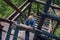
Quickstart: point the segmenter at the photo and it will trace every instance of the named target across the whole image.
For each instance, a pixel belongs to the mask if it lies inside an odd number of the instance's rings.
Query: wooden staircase
[[[41,29],[42,30],[46,31],[50,33],[52,30],[52,28],[51,19],[46,18]],[[35,19],[36,22],[35,27],[37,27],[40,20],[40,16],[36,16]]]
[[[11,26],[10,27],[8,23],[2,23],[2,25],[4,25],[5,27],[3,28],[3,30],[7,31],[7,32],[9,32],[9,33],[4,33],[4,32],[2,32],[2,40],[8,40],[9,37],[9,40],[25,40],[25,30],[16,30],[16,29],[14,30],[13,29],[10,29],[10,32],[8,31]],[[50,27],[51,27],[51,20],[47,18],[46,19],[42,27],[41,30],[43,30],[46,31],[50,33],[51,32],[51,28]],[[37,28],[40,19],[40,16],[35,17],[35,21],[36,21],[36,23],[35,26]],[[34,34],[30,32],[29,40],[33,40]],[[8,34],[10,34],[10,33],[13,34],[14,36],[11,35],[9,36]],[[15,37],[14,37],[15,36]]]

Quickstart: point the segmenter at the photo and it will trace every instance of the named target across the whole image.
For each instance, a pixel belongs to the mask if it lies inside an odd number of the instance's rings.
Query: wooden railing
[[[41,13],[41,20],[38,26],[38,29],[34,29],[34,28],[28,26],[23,24],[21,22],[20,25],[19,24],[16,24],[16,26],[19,26],[17,27],[18,30],[22,29],[23,30],[29,31],[29,32],[36,33],[36,36],[37,34],[43,34],[50,37],[56,39],[56,40],[60,40],[60,37],[58,37],[52,34],[42,30],[39,30],[39,28],[42,29],[39,27],[40,26],[42,27],[43,22],[44,22],[45,18],[50,18],[51,19],[60,22],[60,18],[56,17],[57,16],[49,15],[49,14],[46,14],[49,8],[49,7],[52,7],[53,9],[57,9],[60,10],[60,7],[57,7],[53,5],[50,5],[51,4],[51,0],[48,1],[48,0],[47,0],[47,2],[45,3],[45,2],[37,1],[37,0],[28,0],[28,1],[26,1],[21,6],[17,8],[14,4],[9,1],[9,0],[2,0],[5,1],[6,3],[9,4],[13,9],[17,11],[15,11],[7,19],[2,19],[1,17],[0,20],[1,22],[6,22],[6,23],[9,23],[10,25],[9,27],[11,26],[11,24],[13,24],[15,21],[14,20],[16,20],[19,16],[22,16],[22,12],[29,7],[31,7],[31,4],[32,2],[35,2],[35,3],[42,4],[42,5],[45,5],[44,10],[43,10],[44,13]],[[29,8],[29,12],[31,11],[31,8]],[[47,7],[47,6],[49,6]],[[45,9],[47,9],[45,10]],[[43,21],[41,22],[41,21]],[[48,38],[47,38],[49,40]],[[50,1],[50,2],[49,1]],[[48,3],[49,2],[49,3]],[[47,4],[48,3],[48,4]],[[48,5],[49,4],[49,5]],[[42,19],[43,19],[43,20]],[[41,24],[42,23],[42,24]],[[41,25],[40,24],[41,24]],[[11,31],[11,30],[10,30]],[[43,38],[44,39],[44,38]],[[8,40],[8,39],[7,40]]]

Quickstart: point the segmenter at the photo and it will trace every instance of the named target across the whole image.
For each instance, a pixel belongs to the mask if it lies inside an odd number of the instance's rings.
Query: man
[[[27,19],[26,18],[25,24],[34,28],[35,22],[34,18],[34,14],[33,11]],[[29,33],[30,32],[26,31],[25,36],[25,40],[29,40]]]
[[[26,19],[25,24],[30,26],[33,27],[34,27],[35,23],[34,14],[32,12],[31,15]]]

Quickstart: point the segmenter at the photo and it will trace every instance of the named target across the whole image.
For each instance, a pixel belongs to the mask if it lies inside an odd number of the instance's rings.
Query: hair
[[[31,15],[35,14],[33,13],[29,14]]]
[[[33,10],[30,14],[30,15],[34,15],[34,14]]]

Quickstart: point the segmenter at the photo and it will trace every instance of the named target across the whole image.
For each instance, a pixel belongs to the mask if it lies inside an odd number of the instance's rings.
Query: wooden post
[[[28,16],[29,16],[31,12],[32,2],[31,2],[28,9]],[[30,2],[30,1],[29,0],[29,2]]]

